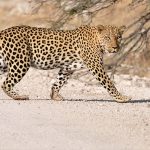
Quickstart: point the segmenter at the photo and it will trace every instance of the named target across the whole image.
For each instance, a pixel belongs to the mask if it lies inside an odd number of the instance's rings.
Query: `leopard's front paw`
[[[116,100],[116,101],[120,103],[124,103],[130,101],[132,98],[128,96],[122,96],[124,95],[120,96],[114,99]]]

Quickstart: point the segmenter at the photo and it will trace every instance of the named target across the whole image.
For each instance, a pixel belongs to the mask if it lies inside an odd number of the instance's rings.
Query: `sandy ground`
[[[57,102],[49,99],[49,93],[51,85],[54,81],[49,78],[46,71],[41,72],[41,71],[30,69],[30,70],[21,82],[15,88],[21,93],[30,95],[30,101],[16,101],[12,100],[4,94],[2,90],[0,90],[0,150],[150,150],[150,88],[144,86],[140,87],[132,85],[131,82],[123,79],[120,80],[116,79],[118,90],[125,94],[134,97],[131,102],[122,104],[114,102],[105,90],[101,86],[93,85],[88,85],[85,83],[74,79],[70,79],[67,85],[65,85],[61,92],[65,99],[64,101]],[[0,86],[5,77],[1,76]]]

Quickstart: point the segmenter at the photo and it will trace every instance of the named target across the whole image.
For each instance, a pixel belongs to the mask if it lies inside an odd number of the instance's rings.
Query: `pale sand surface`
[[[56,102],[56,101],[49,100],[49,91],[53,80],[47,77],[47,73],[45,70],[41,75],[41,71],[31,69],[22,81],[15,88],[21,93],[30,95],[30,101],[15,101],[6,96],[0,88],[0,150],[150,150],[150,88],[146,87],[139,87],[131,85],[129,81],[121,80],[116,85],[121,92],[134,98],[131,102],[122,104],[114,102],[103,87],[95,85],[87,85],[80,81],[72,79],[69,80],[67,85],[65,85],[61,92],[65,99],[65,101]],[[4,78],[0,79],[0,86]]]

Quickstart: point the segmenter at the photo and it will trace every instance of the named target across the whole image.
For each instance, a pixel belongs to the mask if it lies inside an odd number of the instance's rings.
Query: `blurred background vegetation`
[[[119,26],[123,25],[127,25],[127,29],[123,37],[123,43],[122,48],[120,52],[116,54],[106,56],[105,59],[106,69],[114,74],[122,74],[137,75],[141,77],[150,77],[150,0],[0,0],[0,30],[16,25],[28,25],[40,27],[45,27],[59,29],[74,29],[82,25],[96,25],[100,24],[107,25],[107,24]],[[85,76],[86,70],[79,73]]]

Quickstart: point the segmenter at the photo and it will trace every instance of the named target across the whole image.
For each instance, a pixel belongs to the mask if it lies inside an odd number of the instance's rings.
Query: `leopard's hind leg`
[[[59,93],[59,92],[61,88],[66,82],[69,78],[73,72],[71,71],[69,71],[65,68],[61,68],[58,74],[56,82],[54,83],[51,90],[51,94],[50,95],[51,99],[59,101],[64,99],[63,98]]]
[[[17,45],[15,45],[15,50],[13,49],[14,52],[11,57],[8,57],[8,53],[7,52],[4,56],[7,64],[8,69],[8,73],[6,78],[4,82],[3,83],[2,88],[7,95],[12,98],[16,100],[25,100],[29,99],[29,97],[25,95],[20,95],[13,90],[13,88],[24,76],[28,70],[30,66],[30,50],[28,46],[25,42],[22,42],[20,45],[20,47],[17,47]],[[20,48],[21,46],[25,48]],[[21,50],[21,52],[18,51]]]
[[[51,95],[51,99],[59,101],[64,99],[63,98],[59,93],[60,90],[67,81],[71,75],[72,75],[74,71],[78,70],[84,67],[83,62],[81,61],[76,61],[72,62],[70,65],[66,66],[63,66],[65,67],[61,68],[58,74],[56,82],[54,83],[52,87],[50,97]]]
[[[13,87],[21,80],[28,70],[30,65],[29,66],[29,62],[27,63],[28,62],[24,62],[24,63],[19,65],[13,64],[12,64],[11,68],[10,66],[8,72],[7,77],[2,86],[3,91],[10,97],[14,99],[15,100],[28,100],[29,98],[28,96],[24,95],[20,95],[13,90]]]
[[[0,52],[0,75],[1,75],[7,72],[7,66],[2,55],[1,54]]]

